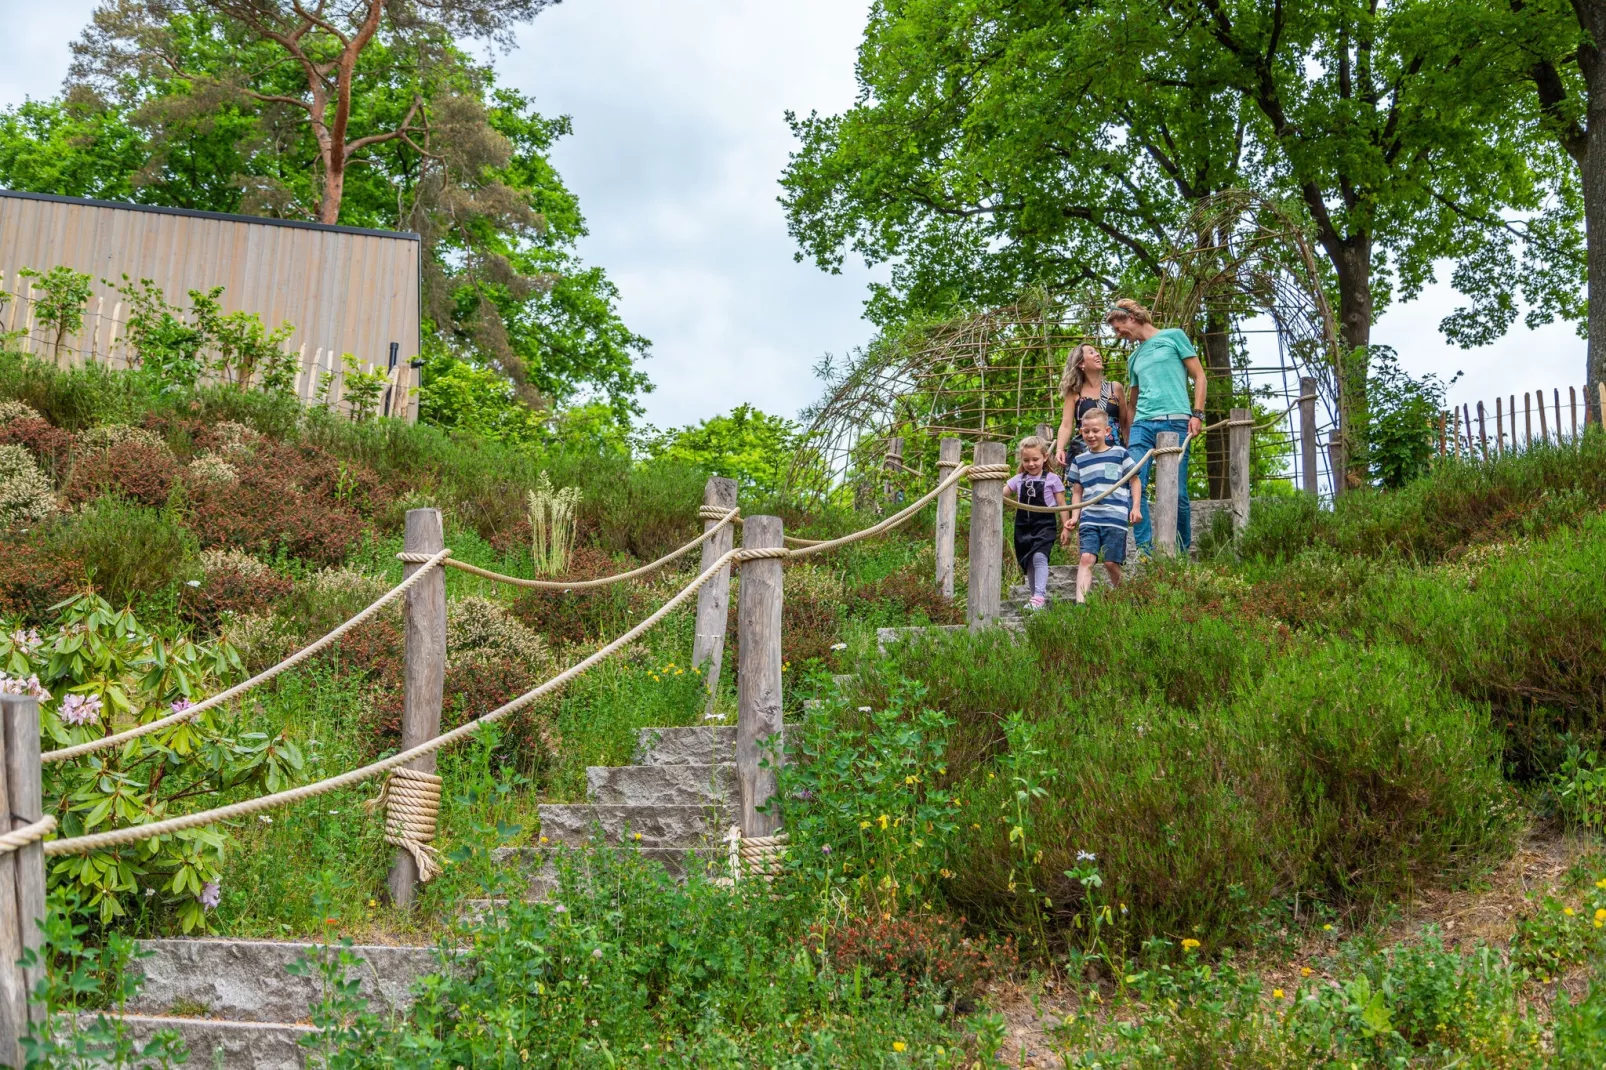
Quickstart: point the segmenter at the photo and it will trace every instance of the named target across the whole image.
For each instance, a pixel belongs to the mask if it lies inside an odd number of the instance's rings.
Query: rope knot
[[[391,771],[384,781],[379,796],[365,804],[369,812],[383,807],[385,812],[385,842],[408,851],[416,863],[420,882],[427,882],[443,870],[433,843],[436,834],[443,781],[439,775],[403,767]]]
[[[736,508],[727,509],[710,505],[704,505],[699,508],[697,515],[699,519],[706,520],[721,521],[734,514],[740,515]],[[736,519],[736,515],[731,518]]]
[[[1014,474],[1014,470],[1008,464],[992,464],[988,465],[971,465],[968,474],[972,482],[991,480],[1006,480]]]
[[[729,862],[733,881],[747,876],[761,877],[767,883],[780,875],[788,840],[787,833],[783,831],[769,837],[744,837],[739,826],[732,825],[725,838],[729,848]]]

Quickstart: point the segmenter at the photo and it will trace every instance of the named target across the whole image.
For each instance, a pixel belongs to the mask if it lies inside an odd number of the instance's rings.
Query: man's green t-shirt
[[[1128,364],[1130,384],[1139,390],[1134,419],[1140,420],[1157,419],[1164,416],[1190,413],[1192,407],[1186,372],[1182,361],[1196,355],[1196,350],[1184,332],[1176,327],[1162,330],[1134,350]]]

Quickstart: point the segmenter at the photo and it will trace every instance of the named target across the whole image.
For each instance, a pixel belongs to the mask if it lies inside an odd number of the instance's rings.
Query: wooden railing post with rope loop
[[[967,604],[967,623],[973,632],[989,626],[1000,614],[1003,549],[1003,492],[1011,471],[1006,463],[1006,445],[998,442],[980,442],[974,447],[972,468],[970,474],[972,499],[969,556],[969,584]]]
[[[944,597],[951,600],[955,590],[955,558],[958,503],[958,483],[942,491],[937,497],[935,534],[936,580]],[[937,467],[938,482],[945,479],[962,464],[961,440],[951,437],[940,439]]]
[[[1229,424],[1229,481],[1233,526],[1234,532],[1241,532],[1248,524],[1250,513],[1250,459],[1253,422],[1251,409],[1244,407],[1231,408]]]
[[[1330,431],[1328,446],[1329,466],[1332,489],[1332,495],[1335,500],[1344,492],[1347,475],[1341,433],[1337,428]],[[1454,437],[1455,451],[1459,455],[1459,413],[1452,410],[1456,417],[1456,429]]]
[[[405,669],[402,750],[410,749],[439,736],[446,663],[446,600],[444,571],[438,568],[404,595],[405,641]],[[408,908],[415,901],[418,883],[433,874],[433,835],[439,808],[440,784],[433,751],[392,772],[382,789],[386,842],[398,848],[387,883],[395,905]],[[404,553],[433,554],[445,549],[440,511],[434,509],[412,509],[405,516]],[[404,568],[404,577],[424,566],[410,562]]]
[[[780,825],[779,815],[771,809],[763,813],[758,812],[776,793],[776,769],[765,766],[766,740],[782,731],[782,662],[781,639],[785,546],[783,520],[774,516],[753,516],[745,518],[738,599],[738,716],[736,757],[741,809],[739,824],[744,837],[767,837],[773,835]]]
[[[1154,471],[1155,486],[1152,516],[1152,536],[1154,552],[1159,556],[1170,557],[1178,553],[1177,543],[1180,499],[1180,484],[1179,479],[1181,455],[1178,435],[1174,432],[1161,432],[1156,435]]]
[[[29,1007],[28,995],[39,972],[37,966],[24,970],[19,961],[25,947],[40,948],[39,922],[45,915],[45,883],[42,848],[37,838],[25,846],[0,855],[0,1063],[21,1067],[24,1063],[21,1042],[31,1018],[41,1019],[44,1007]],[[6,834],[40,820],[42,812],[38,701],[34,696],[0,695],[0,722],[4,723],[3,758],[0,762],[0,799],[4,799],[8,812],[4,827]]]
[[[1299,413],[1300,419],[1301,472],[1304,490],[1314,497],[1319,493],[1318,474],[1316,412],[1317,386],[1316,379],[1312,377],[1301,377],[1300,382]]]
[[[717,697],[727,625],[730,594],[730,567],[727,562],[716,576],[700,589],[698,596],[692,664],[702,671],[708,696],[704,713],[712,713]],[[737,507],[738,485],[733,479],[714,476],[705,485],[701,516],[704,522],[704,533],[717,525],[720,529],[703,543],[701,571],[706,571],[733,548],[735,524],[721,523],[721,518]]]

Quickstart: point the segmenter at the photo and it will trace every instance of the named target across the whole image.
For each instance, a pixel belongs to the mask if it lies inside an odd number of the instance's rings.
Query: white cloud
[[[493,57],[504,81],[534,96],[543,113],[573,115],[576,133],[558,145],[555,163],[581,202],[591,228],[581,254],[607,269],[620,288],[625,322],[655,343],[648,370],[659,389],[647,399],[648,419],[662,427],[704,418],[745,401],[788,416],[815,399],[819,386],[809,370],[825,351],[841,353],[867,340],[871,331],[860,315],[869,273],[851,259],[839,277],[797,262],[777,198],[777,181],[792,145],[783,110],[839,112],[854,98],[853,62],[868,9],[867,0],[565,0],[520,31],[517,50]],[[1436,285],[1415,302],[1390,308],[1374,329],[1374,340],[1396,347],[1412,373],[1466,371],[1451,399],[1469,401],[1582,382],[1584,345],[1566,324],[1531,332],[1519,325],[1499,344],[1470,352],[1452,347],[1437,332],[1438,321],[1460,302],[1448,286]],[[0,72],[0,106],[56,93],[69,58],[68,45],[87,21],[93,0],[62,0],[45,6],[6,0],[8,58]]]

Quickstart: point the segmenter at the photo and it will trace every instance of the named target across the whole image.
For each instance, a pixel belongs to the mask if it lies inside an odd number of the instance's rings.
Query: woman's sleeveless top
[[[1101,383],[1100,395],[1096,398],[1077,397],[1074,410],[1076,430],[1069,445],[1069,453],[1074,456],[1085,450],[1085,444],[1081,438],[1080,423],[1083,416],[1088,410],[1101,409],[1107,416],[1110,428],[1109,442],[1116,445],[1120,440],[1120,406],[1115,397],[1114,384],[1108,380]]]

